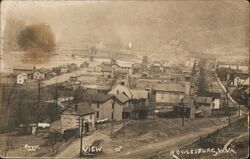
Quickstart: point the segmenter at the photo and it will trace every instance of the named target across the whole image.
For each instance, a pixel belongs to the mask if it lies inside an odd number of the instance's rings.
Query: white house
[[[119,85],[114,86],[110,92],[107,93],[110,94],[115,95],[120,94],[124,95],[130,99],[132,98],[132,94],[130,90],[131,89],[129,89],[126,87],[122,85],[118,84]]]
[[[60,116],[61,116],[60,126],[61,128],[60,130],[62,134],[67,130],[72,129],[76,129],[80,130],[81,128],[81,124],[82,119],[83,121],[84,132],[93,131],[95,128],[95,112],[91,107],[89,103],[83,102],[84,103],[80,103],[72,105],[68,107],[64,110]]]
[[[36,79],[44,79],[46,77],[46,73],[44,71],[40,70],[36,70],[34,73],[34,74],[33,78]]]
[[[17,84],[21,84],[21,85],[26,83],[28,79],[28,77],[27,73],[19,73],[17,76]]]

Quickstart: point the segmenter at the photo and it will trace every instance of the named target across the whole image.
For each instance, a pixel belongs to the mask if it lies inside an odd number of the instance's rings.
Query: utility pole
[[[115,103],[114,102],[114,98],[112,104],[112,108],[111,121],[111,137],[112,135],[113,128],[113,124],[114,112],[114,107]]]
[[[184,106],[183,99],[181,99],[182,113],[182,127],[184,127]]]
[[[231,110],[229,106],[228,97],[228,85],[227,83],[226,90],[226,100],[227,110],[229,125],[231,122],[231,117],[230,116]]]
[[[81,128],[80,132],[80,136],[81,140],[80,141],[80,156],[81,158],[83,154],[82,153],[82,149],[83,139],[82,141],[83,137],[83,130],[84,126],[83,125],[83,121],[84,119],[83,118],[81,119],[81,123],[80,130]]]
[[[41,107],[40,106],[40,92],[41,90],[40,79],[38,79],[38,97],[37,108]]]

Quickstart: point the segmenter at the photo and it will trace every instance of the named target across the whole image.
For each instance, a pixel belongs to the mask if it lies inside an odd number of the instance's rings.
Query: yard
[[[51,148],[48,143],[48,133],[41,133],[37,135],[17,135],[16,132],[11,132],[13,133],[4,134],[0,134],[0,146],[1,144],[0,151],[0,156],[15,157],[30,157],[41,156],[51,151]],[[31,145],[32,147],[33,145],[33,151],[32,149]]]

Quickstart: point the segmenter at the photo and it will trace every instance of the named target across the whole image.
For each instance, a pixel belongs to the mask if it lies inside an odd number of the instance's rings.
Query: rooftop
[[[147,99],[148,97],[148,91],[144,90],[130,90],[130,91],[132,94],[132,98],[135,99]]]
[[[94,113],[95,111],[92,109],[90,104],[86,102],[82,102],[82,103],[73,104],[68,107],[67,108],[63,110],[62,114],[76,115],[80,116]],[[77,105],[77,110],[76,108]]]
[[[159,83],[161,84],[156,84],[151,88],[153,88],[157,91],[172,92],[185,92],[185,86],[181,84],[175,83],[169,83],[165,84]]]

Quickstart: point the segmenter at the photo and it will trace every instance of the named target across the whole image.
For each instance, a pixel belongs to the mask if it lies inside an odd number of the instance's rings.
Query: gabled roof
[[[185,91],[185,86],[181,84],[173,83],[170,83],[166,84],[157,84],[154,86],[151,87],[157,91],[170,92],[177,92],[184,93]]]
[[[132,65],[132,63],[128,63],[117,61],[116,64],[117,65],[120,67],[127,68],[132,68],[133,63]]]
[[[132,98],[135,99],[147,99],[148,97],[148,91],[144,90],[130,90],[130,91],[132,94]]]
[[[17,75],[27,76],[27,73],[23,72],[21,73],[20,73]]]
[[[69,106],[65,109],[63,110],[62,114],[76,115],[80,116],[94,113],[95,111],[92,109],[90,104],[86,102],[82,102],[82,103],[73,104]],[[77,110],[76,108],[77,105]]]
[[[120,84],[119,84],[115,86],[114,86],[110,92],[107,94],[114,94],[112,95],[118,94],[122,94],[128,97],[129,98],[131,98],[132,94],[131,95],[130,89]]]
[[[113,95],[109,94],[99,93],[94,94],[90,95],[90,100],[93,102],[105,102],[113,97]]]
[[[206,97],[198,96],[197,98],[196,96],[195,102],[197,103],[201,103],[208,104],[212,103],[212,97]]]
[[[241,84],[244,85],[248,85],[249,87],[249,77]]]
[[[113,70],[112,66],[108,64],[103,64],[101,67],[101,72],[112,72]]]
[[[114,96],[119,102],[124,103],[130,100],[128,97],[122,94],[115,94]]]

